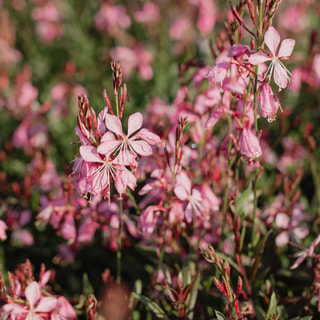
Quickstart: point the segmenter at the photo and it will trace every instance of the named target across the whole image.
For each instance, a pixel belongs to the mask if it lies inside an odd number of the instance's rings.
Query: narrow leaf
[[[274,318],[275,315],[276,317],[277,312],[276,310],[277,306],[277,302],[275,293],[273,292],[271,296],[270,302],[267,313],[265,319],[266,320],[270,320]]]
[[[155,314],[156,317],[161,319],[165,318],[165,314],[164,310],[149,298],[145,296],[137,294],[138,293],[132,292],[132,295],[142,303],[151,311]]]
[[[215,315],[216,313],[217,320],[229,320],[226,316],[219,311],[215,310]]]

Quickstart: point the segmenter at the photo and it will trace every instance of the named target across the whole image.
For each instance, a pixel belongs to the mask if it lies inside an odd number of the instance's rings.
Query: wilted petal
[[[265,42],[268,47],[273,54],[274,56],[276,53],[276,51],[280,42],[280,36],[276,29],[273,27],[269,27],[269,28],[265,34],[264,39]]]
[[[291,39],[284,39],[281,44],[280,47],[277,57],[279,58],[283,57],[287,57],[291,56],[293,49],[295,45],[295,40]]]
[[[239,146],[241,150],[241,153],[245,155],[250,159],[252,159],[257,158],[261,156],[262,152],[260,145],[259,140],[255,135],[250,129],[244,128],[240,136],[239,142]]]
[[[263,83],[261,93],[259,97],[260,105],[260,110],[262,117],[273,119],[274,119],[277,112],[280,106],[279,102],[276,100],[274,96],[271,88],[269,84],[267,83]]]
[[[136,112],[129,117],[128,122],[128,131],[127,136],[129,137],[135,132],[141,128],[143,121],[143,117],[141,113],[140,112]]]
[[[210,85],[213,85],[219,83],[223,83],[221,82],[225,79],[227,72],[227,70],[230,64],[227,62],[221,62],[219,63],[213,67],[211,69],[208,73],[206,77],[207,77]]]
[[[113,132],[118,135],[122,136],[123,138],[124,134],[122,129],[122,125],[120,120],[117,116],[109,114],[106,114],[105,117],[105,121],[107,129]]]
[[[242,56],[246,54],[248,55],[250,52],[250,48],[248,46],[239,44],[240,45],[232,45],[229,49],[228,53],[228,57],[237,57]]]
[[[148,236],[152,234],[154,230],[155,226],[154,212],[154,208],[152,207],[148,207],[146,210],[142,211],[142,212],[139,219],[138,225],[142,232],[143,236]]]

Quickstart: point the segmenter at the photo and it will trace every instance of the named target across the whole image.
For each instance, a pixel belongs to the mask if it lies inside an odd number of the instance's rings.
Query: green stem
[[[121,240],[122,222],[122,217],[123,205],[122,198],[120,198],[119,201],[119,223],[118,234],[118,238],[117,245],[118,243],[117,254],[117,276],[116,280],[117,284],[121,284]]]

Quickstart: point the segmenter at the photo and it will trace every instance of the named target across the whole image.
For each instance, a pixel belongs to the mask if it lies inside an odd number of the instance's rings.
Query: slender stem
[[[118,237],[117,246],[118,244],[117,251],[117,276],[116,280],[117,284],[121,284],[121,240],[122,222],[122,217],[123,205],[122,198],[120,198],[119,201],[119,224],[118,233]]]

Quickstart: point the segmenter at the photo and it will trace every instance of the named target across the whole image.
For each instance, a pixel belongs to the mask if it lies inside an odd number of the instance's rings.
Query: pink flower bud
[[[262,155],[262,151],[260,145],[259,140],[256,136],[250,129],[246,128],[244,128],[240,136],[239,142],[239,146],[242,154],[246,155],[249,159],[252,159],[260,157]]]

